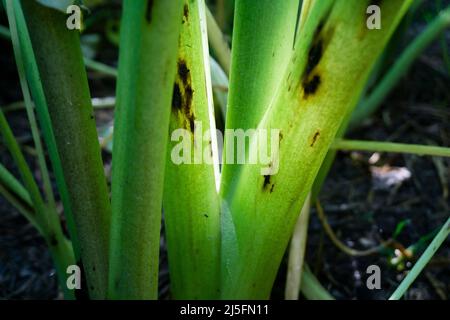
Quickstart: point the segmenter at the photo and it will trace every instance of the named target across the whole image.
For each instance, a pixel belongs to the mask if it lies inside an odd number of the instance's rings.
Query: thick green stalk
[[[215,179],[214,156],[217,164],[217,145],[215,131],[211,83],[206,81],[209,76],[209,54],[204,55],[204,47],[208,48],[207,38],[202,36],[201,24],[206,27],[204,12],[205,5],[203,0],[185,0],[183,23],[179,42],[178,63],[178,72],[175,82],[169,133],[170,140],[167,152],[167,159],[164,195],[164,208],[172,294],[175,299],[219,299],[220,275],[220,226],[219,203]],[[188,161],[180,163],[183,153],[189,153]],[[183,133],[181,143],[176,133]],[[176,146],[186,145],[186,148],[181,151]],[[212,136],[206,132],[213,132]]]
[[[378,80],[379,74],[387,69],[389,60],[393,56],[407,29],[410,25],[415,14],[423,0],[414,0],[407,14],[393,35],[387,47],[378,61],[372,69],[370,78],[361,96],[355,110],[347,115],[336,135],[336,139],[343,138],[350,124],[350,129],[356,128],[364,119],[365,116],[369,116],[382,102],[397,83],[406,72],[410,65],[420,54],[425,47],[420,49],[418,45],[420,43],[425,44],[424,39],[427,39],[426,42],[431,43],[432,38],[430,32],[435,32],[438,30],[428,28],[409,46],[395,63],[395,67],[390,69],[371,93],[369,97],[365,97],[366,92],[373,83]],[[328,174],[336,156],[336,150],[330,150],[327,155],[317,176],[313,188],[313,201],[316,199]],[[353,120],[354,117],[359,117],[358,121]],[[371,101],[368,106],[367,101]],[[424,33],[428,33],[427,37]]]
[[[235,17],[233,35],[231,64],[228,103],[226,118],[226,129],[241,129],[245,130],[257,127],[264,113],[269,106],[280,84],[293,52],[299,1],[281,1],[263,0],[255,1],[237,0],[235,7]],[[230,164],[222,167],[221,193],[226,194],[234,190],[234,184],[242,167],[238,164]],[[229,142],[225,141],[224,146]]]
[[[61,162],[59,156],[48,110],[47,104],[40,77],[31,41],[21,6],[20,1],[14,1],[13,5],[15,16],[17,21],[18,41],[13,39],[13,43],[16,48],[19,69],[22,79],[26,74],[26,79],[23,79],[24,95],[25,97],[29,95],[28,90],[29,85],[35,104],[41,130],[53,168],[56,179],[56,183],[64,206],[64,212],[66,217],[67,225],[71,238],[76,259],[80,258],[79,242],[77,236],[67,188],[64,178]],[[27,112],[31,116],[30,121],[34,118],[33,104],[28,101]],[[50,206],[55,207],[52,193],[50,193],[52,200]],[[37,148],[42,157],[44,156],[42,148]],[[44,162],[45,169],[45,161],[43,158],[40,162]],[[27,68],[22,67],[26,64]]]
[[[89,296],[93,299],[106,298],[108,271],[108,248],[110,217],[110,206],[104,173],[87,79],[82,56],[78,32],[65,29],[66,17],[64,13],[43,6],[34,1],[23,1],[22,4],[32,43],[46,100],[66,185],[70,198],[70,203],[75,222],[80,245],[81,259],[78,263],[83,265],[88,285]]]
[[[85,57],[84,59],[86,67],[112,77],[117,77],[117,71],[115,68],[100,62]],[[1,37],[5,39],[9,39],[11,38],[11,34],[8,28],[0,25],[0,37]],[[20,6],[16,3],[14,3],[17,9]]]
[[[371,93],[370,95],[362,100],[359,105],[352,114],[349,126],[351,128],[356,126],[369,116],[374,113],[406,72],[417,58],[444,30],[450,26],[450,7],[445,8],[427,27],[406,49]]]
[[[349,151],[354,150],[376,152],[383,152],[404,153],[409,154],[434,156],[443,157],[450,157],[450,148],[434,146],[421,145],[407,144],[388,142],[369,141],[351,140],[346,140],[336,139],[331,146],[331,149],[338,150],[345,150]]]
[[[450,234],[450,219],[449,217],[439,232],[434,238],[433,240],[411,270],[410,270],[408,274],[403,280],[399,286],[391,296],[388,300],[399,300],[404,294],[415,280],[440,247]]]
[[[160,232],[163,186],[171,100],[176,71],[177,49],[183,9],[182,0],[169,1],[163,0],[125,0],[123,4],[119,65],[113,153],[112,194],[113,218],[111,231],[109,297],[115,299],[157,299],[157,293]]]
[[[242,298],[261,299],[268,298],[276,273],[303,204],[330,145],[350,106],[355,105],[368,78],[370,71],[408,7],[411,1],[396,0],[380,3],[383,14],[383,28],[379,30],[369,30],[366,25],[366,10],[371,1],[358,0],[340,1],[322,0],[314,2],[298,37],[295,50],[279,89],[263,118],[258,129],[279,129],[279,151],[276,146],[277,140],[272,138],[270,165],[243,165],[233,193],[225,194],[222,209],[224,229],[229,233],[223,236],[222,283],[222,297],[237,299]],[[258,154],[260,143],[255,139],[251,144],[249,154]]]

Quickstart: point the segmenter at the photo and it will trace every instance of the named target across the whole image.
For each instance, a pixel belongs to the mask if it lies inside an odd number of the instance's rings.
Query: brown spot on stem
[[[152,20],[152,15],[154,0],[148,0],[146,14],[146,20],[148,24],[150,24]]]
[[[264,178],[263,188],[264,190],[270,185],[271,181],[271,176],[269,175],[265,175]]]
[[[313,136],[310,146],[310,147],[314,147],[315,144],[320,136],[320,132],[318,129]]]
[[[183,20],[182,22],[183,24],[189,20],[189,8],[187,4],[185,4],[183,10]]]
[[[175,112],[180,118],[183,123],[183,126],[191,132],[194,133],[195,127],[195,117],[194,112],[192,107],[194,90],[192,88],[192,83],[191,74],[185,60],[180,59],[178,62],[178,67],[177,78],[174,85],[172,101],[172,112]]]
[[[271,175],[264,175],[264,180],[262,189],[265,191],[269,190],[270,193],[272,193],[274,189],[275,185],[271,180]]]
[[[182,97],[180,88],[176,82],[174,85],[172,101],[172,108],[174,108],[178,110],[181,110],[182,102]]]
[[[311,80],[305,79],[303,83],[304,95],[306,99],[309,95],[314,94],[316,93],[321,83],[321,79],[319,75],[314,75]]]
[[[178,74],[183,83],[185,84],[188,82],[188,78],[190,75],[190,71],[187,66],[185,61],[183,60],[179,60],[178,63]]]
[[[318,65],[320,64],[324,54],[326,48],[334,32],[334,29],[330,27],[325,25],[328,17],[329,12],[326,17],[319,23],[314,34],[308,54],[307,62],[300,81],[303,92],[303,97],[306,98],[311,95],[315,94],[319,88],[322,82],[322,76],[317,70]],[[288,91],[290,90],[288,87]]]
[[[308,77],[314,69],[319,63],[322,57],[323,53],[323,44],[322,40],[319,39],[311,48],[309,51],[308,56],[308,60],[307,65],[305,71],[305,77]]]

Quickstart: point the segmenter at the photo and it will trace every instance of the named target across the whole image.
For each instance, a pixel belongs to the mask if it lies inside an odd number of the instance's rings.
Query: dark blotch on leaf
[[[153,8],[154,0],[148,0],[146,15],[146,19],[147,23],[149,23],[150,25],[152,18],[152,12]]]
[[[194,113],[192,109],[192,105],[193,95],[194,92],[191,86],[192,81],[191,76],[189,69],[186,64],[184,60],[178,60],[178,76],[176,81],[174,85],[172,101],[172,111],[175,112],[175,111],[182,114],[185,122],[184,127],[189,130],[193,133],[195,129],[195,118]]]
[[[271,183],[271,176],[269,175],[264,175],[263,191],[264,190],[268,188],[268,187]]]
[[[310,50],[308,56],[308,61],[305,72],[305,76],[308,77],[310,74],[319,63],[322,57],[323,49],[323,44],[321,40],[320,40],[316,42],[318,43],[313,44],[313,45]]]
[[[187,84],[190,71],[187,66],[185,61],[183,60],[179,60],[178,63],[178,74],[184,84]]]
[[[185,88],[185,108],[188,109],[189,109],[192,103],[193,95],[193,91],[190,85],[187,85]],[[186,111],[188,111],[187,109]]]
[[[183,24],[188,21],[189,17],[189,9],[187,4],[185,4],[183,10],[183,18],[182,22]]]
[[[189,123],[190,130],[193,134],[195,127],[194,123],[195,119],[192,108],[193,91],[190,85],[185,86],[185,92],[184,97],[183,106],[182,110],[184,114],[189,122]]]
[[[176,82],[174,85],[172,101],[172,108],[176,109],[181,110],[182,102],[182,95],[180,89],[180,88]]]
[[[306,98],[309,95],[316,93],[321,83],[321,79],[319,75],[315,75],[311,80],[305,80],[303,83],[304,93]]]
[[[310,145],[312,147],[314,147],[315,144],[320,135],[320,131],[316,131],[312,139],[312,141]]]
[[[195,127],[195,118],[193,116],[189,115],[189,118],[188,116],[190,130],[193,134],[194,133]]]

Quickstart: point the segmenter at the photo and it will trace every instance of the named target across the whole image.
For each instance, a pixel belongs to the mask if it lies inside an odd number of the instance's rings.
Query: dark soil
[[[397,235],[395,245],[398,253],[432,235],[449,217],[450,159],[381,153],[377,162],[373,153],[353,152],[339,152],[321,193],[320,199],[329,223],[340,240],[353,249],[363,250],[376,246],[382,241],[392,238],[400,223],[404,223],[404,229]],[[351,139],[390,141],[450,147],[450,71],[445,66],[440,42],[436,42],[414,65],[377,113],[348,135]],[[306,260],[325,288],[337,299],[387,299],[430,241],[425,241],[419,250],[402,264],[393,266],[389,263],[395,252],[392,247],[367,257],[352,257],[336,248],[325,233],[314,209],[311,213]],[[61,298],[51,258],[44,242],[35,229],[0,196],[0,299],[54,299]],[[406,299],[448,299],[450,294],[450,241],[447,240],[407,293]],[[22,99],[11,47],[8,41],[0,38],[0,105],[5,106]],[[32,141],[25,114],[22,110],[7,113],[8,119],[25,152],[32,167],[37,169],[36,160],[32,155]],[[380,188],[372,176],[371,168],[383,166],[408,169],[412,177],[395,186]],[[114,95],[115,83],[109,78],[89,72],[92,96],[97,97]],[[162,298],[169,298],[169,282],[164,237],[161,241],[161,276],[160,293]],[[381,290],[368,290],[366,286],[367,266],[377,264],[382,272]],[[117,49],[104,39],[100,42],[98,59],[112,65],[117,62]],[[423,29],[424,23],[435,8],[431,5],[421,12],[407,35],[406,44]],[[284,260],[272,293],[274,299],[283,299],[286,264]],[[17,175],[15,167],[4,146],[0,143],[0,162]],[[111,120],[111,111],[101,111],[96,114],[99,126]],[[110,168],[110,155],[104,152],[105,170]],[[450,32],[447,32],[441,42],[450,43]],[[5,19],[2,15],[0,23],[6,25]],[[39,181],[39,174],[36,169],[36,176]]]

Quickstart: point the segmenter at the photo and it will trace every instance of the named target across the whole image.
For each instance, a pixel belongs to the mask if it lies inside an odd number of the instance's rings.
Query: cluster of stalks
[[[287,297],[297,297],[300,288],[305,296],[314,299],[331,299],[308,268],[302,266],[310,203],[316,203],[320,187],[331,165],[336,149],[361,149],[449,156],[449,149],[443,148],[340,140],[350,124],[360,121],[376,108],[402,73],[433,38],[449,24],[449,10],[443,12],[400,61],[368,100],[361,99],[387,45],[410,7],[412,0],[376,1],[382,11],[382,29],[367,29],[367,8],[374,0],[235,1],[232,54],[219,28],[230,14],[221,13],[217,23],[202,0],[124,0],[120,34],[118,72],[88,59],[85,64],[117,77],[112,157],[112,182],[110,191],[106,182],[92,103],[78,31],[65,28],[67,16],[59,1],[5,0],[10,30],[3,33],[12,40],[28,117],[37,151],[43,186],[43,196],[4,115],[0,111],[0,131],[21,175],[21,182],[0,165],[0,192],[35,225],[48,243],[66,299],[77,298],[80,290],[92,299],[156,299],[158,295],[158,265],[162,211],[164,215],[172,295],[176,299],[269,299],[276,274],[293,233]],[[261,165],[218,163],[220,150],[216,135],[191,146],[193,153],[197,147],[211,153],[212,163],[176,165],[170,158],[175,143],[170,134],[177,129],[187,129],[189,139],[194,137],[195,121],[201,121],[204,130],[215,132],[216,126],[227,129],[278,129],[280,144],[271,162],[279,161],[279,171],[273,175],[261,175]],[[62,231],[47,165],[46,153],[50,161],[67,221],[68,237]],[[227,101],[216,109],[218,94],[213,90],[211,72],[221,68],[219,75],[229,84]],[[67,267],[76,264],[82,269],[85,287],[79,290],[67,290]],[[448,234],[448,221],[416,270],[416,276]],[[258,145],[248,143],[247,157],[258,152]],[[393,297],[398,299],[411,283],[409,279]],[[210,64],[209,44],[219,62]]]

